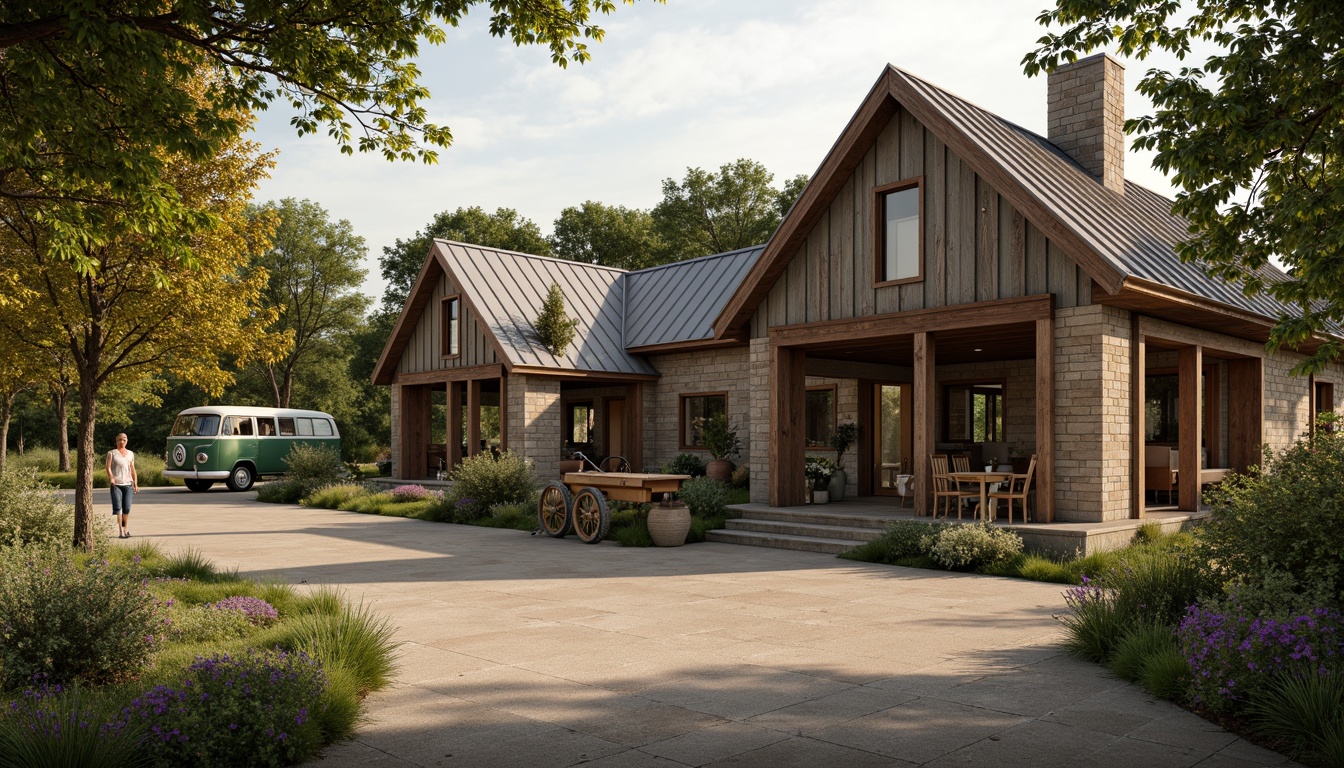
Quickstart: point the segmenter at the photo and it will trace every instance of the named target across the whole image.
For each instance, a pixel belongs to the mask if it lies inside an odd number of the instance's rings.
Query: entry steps
[[[814,510],[796,511],[785,509],[774,509],[756,505],[744,505],[738,508],[743,513],[743,517],[726,520],[726,528],[707,531],[707,541],[836,554],[882,536],[891,519],[869,515]]]

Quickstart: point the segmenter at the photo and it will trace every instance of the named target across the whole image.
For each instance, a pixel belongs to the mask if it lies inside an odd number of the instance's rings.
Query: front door
[[[909,384],[888,383],[874,383],[872,420],[873,428],[869,432],[873,441],[871,453],[873,460],[873,494],[878,495],[898,495],[898,475],[910,473],[912,446],[912,420],[910,416],[911,401]]]
[[[605,451],[608,456],[626,456],[625,429],[625,398],[613,398],[606,400],[605,425]]]

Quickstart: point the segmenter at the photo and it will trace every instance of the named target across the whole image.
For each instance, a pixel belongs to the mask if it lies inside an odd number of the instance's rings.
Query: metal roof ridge
[[[712,259],[736,255],[753,250],[765,248],[767,242],[732,250],[693,258],[669,262],[637,270],[632,270],[625,273],[629,275],[642,275],[660,270]]]
[[[478,244],[439,238],[434,238],[434,242],[440,242],[445,244],[492,251],[500,254],[504,254],[574,266],[611,272],[626,274],[629,270],[597,264],[593,264],[549,256],[528,253]]]

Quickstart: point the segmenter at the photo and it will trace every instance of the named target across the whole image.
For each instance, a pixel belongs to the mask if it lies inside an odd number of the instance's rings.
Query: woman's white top
[[[133,485],[132,472],[131,472],[134,462],[134,452],[128,449],[123,456],[116,448],[108,453],[111,469],[111,483],[115,485]]]

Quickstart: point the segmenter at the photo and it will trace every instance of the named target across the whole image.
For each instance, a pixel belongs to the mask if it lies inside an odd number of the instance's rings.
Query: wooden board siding
[[[397,370],[399,374],[435,371],[501,362],[496,350],[487,337],[475,313],[470,310],[465,295],[459,305],[459,322],[461,326],[460,353],[457,357],[445,359],[441,354],[440,338],[442,299],[461,292],[446,275],[441,275],[401,356]]]
[[[834,197],[769,292],[752,324],[752,337],[765,336],[770,327],[961,304],[1046,293],[1055,293],[1057,308],[1091,304],[1091,279],[996,189],[906,112],[899,109]],[[918,177],[923,177],[924,279],[920,282],[874,287],[874,187]]]

